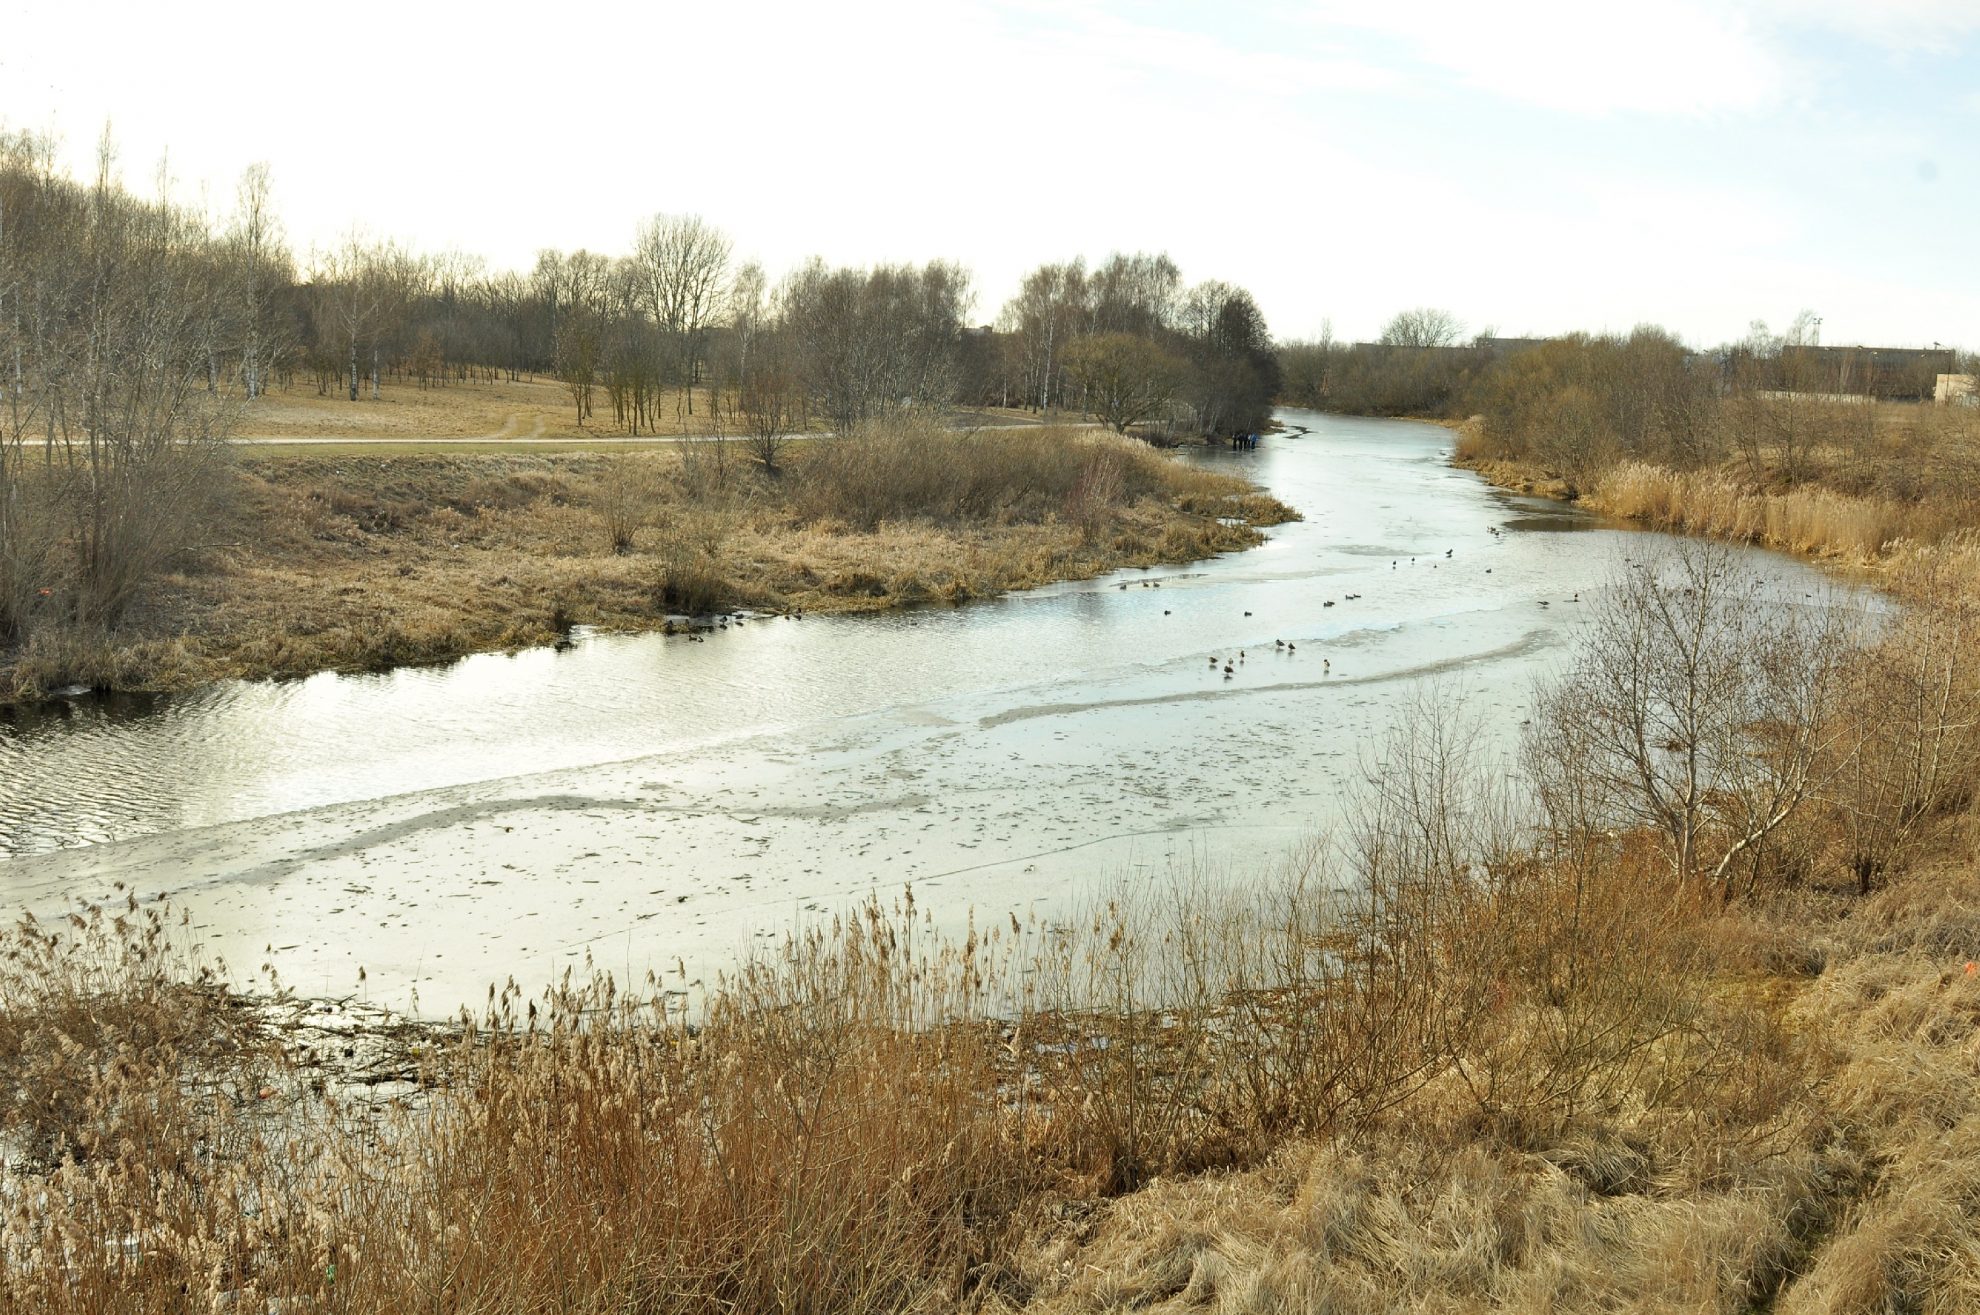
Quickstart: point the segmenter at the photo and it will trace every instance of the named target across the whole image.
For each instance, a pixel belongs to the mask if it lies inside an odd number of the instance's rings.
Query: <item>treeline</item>
[[[1041,266],[1026,277],[1017,296],[1005,305],[997,325],[994,393],[979,386],[977,401],[1044,409],[1063,407],[1096,413],[1120,431],[1150,421],[1209,435],[1261,428],[1280,389],[1279,362],[1262,314],[1247,290],[1214,280],[1185,289],[1178,267],[1165,255],[1115,255],[1090,273],[1081,260]]]
[[[1397,317],[1379,343],[1346,345],[1324,340],[1288,343],[1280,348],[1286,402],[1358,414],[1478,418],[1472,452],[1531,461],[1574,480],[1631,461],[1686,470],[1731,463],[1758,482],[1791,485],[1815,479],[1855,491],[1883,485],[1915,497],[1920,485],[1971,473],[1939,470],[1947,454],[1912,451],[1913,462],[1891,463],[1889,416],[1874,403],[1932,399],[1935,378],[1962,363],[1955,352],[1822,347],[1813,340],[1816,321],[1806,313],[1779,335],[1757,322],[1745,339],[1707,351],[1690,350],[1673,332],[1642,325],[1626,334],[1572,334],[1544,340],[1479,337],[1461,343],[1456,322],[1438,312],[1414,311]],[[1437,322],[1433,332],[1417,333],[1427,316]]]
[[[232,212],[220,221],[174,209],[173,220],[229,284],[230,327],[211,355],[209,386],[251,399],[270,388],[308,387],[355,402],[377,398],[387,378],[430,386],[550,375],[566,384],[577,419],[634,435],[653,431],[666,405],[692,413],[695,387],[711,387],[719,404],[754,405],[778,428],[816,417],[842,429],[887,412],[980,404],[1092,410],[1123,430],[1143,425],[1174,434],[1256,428],[1264,422],[1278,387],[1276,358],[1262,314],[1248,292],[1214,280],[1188,288],[1167,256],[1118,255],[1090,273],[1080,261],[1039,267],[991,325],[971,324],[975,295],[969,270],[952,262],[839,269],[816,259],[774,281],[760,264],[737,261],[729,237],[697,216],[658,215],[638,225],[625,252],[543,250],[529,271],[492,270],[478,256],[428,253],[354,234],[330,250],[297,254],[283,239],[265,166],[245,173]],[[22,133],[5,142],[5,166],[20,214],[58,238],[65,221],[36,222],[28,195],[83,193],[56,173],[47,141]],[[34,262],[9,226],[1,235],[16,282]],[[126,202],[108,168],[97,188]]]

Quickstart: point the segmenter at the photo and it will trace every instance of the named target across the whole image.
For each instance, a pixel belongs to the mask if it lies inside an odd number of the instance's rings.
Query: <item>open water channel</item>
[[[218,686],[193,695],[143,700],[76,700],[0,718],[0,906],[49,914],[71,899],[169,893],[210,948],[238,966],[273,958],[286,981],[309,994],[363,990],[378,1002],[443,1014],[512,975],[532,987],[585,960],[632,975],[685,960],[691,979],[788,930],[912,883],[918,904],[949,923],[1042,911],[1181,871],[1236,884],[1269,872],[1291,848],[1335,822],[1385,728],[1426,677],[1453,684],[1508,751],[1537,678],[1561,662],[1590,600],[1656,537],[1498,490],[1447,464],[1451,435],[1436,426],[1282,411],[1290,431],[1243,453],[1206,449],[1190,459],[1237,468],[1304,514],[1253,550],[1187,566],[1136,571],[959,606],[856,617],[757,620],[707,637],[587,636],[566,650],[472,657],[443,667]],[[1756,552],[1783,607],[1823,595],[1823,577],[1793,560]]]

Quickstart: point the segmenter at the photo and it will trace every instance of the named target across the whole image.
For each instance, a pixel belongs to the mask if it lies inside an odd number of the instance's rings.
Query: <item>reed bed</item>
[[[1882,498],[1847,494],[1818,486],[1797,486],[1782,492],[1757,491],[1719,470],[1678,470],[1626,461],[1603,472],[1582,501],[1597,512],[1663,529],[1749,543],[1805,555],[1835,557],[1858,564],[1876,561],[1894,542],[1918,538],[1925,518],[1918,511]]]

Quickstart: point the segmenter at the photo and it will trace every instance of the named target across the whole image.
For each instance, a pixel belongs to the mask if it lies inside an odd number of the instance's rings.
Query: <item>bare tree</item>
[[[767,473],[778,474],[784,449],[792,433],[802,430],[807,422],[805,392],[780,331],[756,333],[748,371],[742,376],[737,393],[738,411],[748,439],[749,451]]]
[[[370,395],[376,401],[380,395],[380,369],[387,342],[403,323],[406,305],[417,291],[426,271],[421,261],[392,242],[371,243],[354,230],[336,250],[316,255],[310,277],[320,318],[332,326],[348,370],[348,397],[358,402],[368,366]]]
[[[1088,407],[1118,433],[1125,434],[1131,426],[1165,416],[1174,400],[1187,370],[1186,362],[1147,337],[1114,331],[1081,338],[1065,354],[1066,375],[1080,386]]]
[[[1843,615],[1837,606],[1804,607],[1769,597],[1762,579],[1732,548],[1688,539],[1651,561],[1624,568],[1593,608],[1592,622],[1567,673],[1542,690],[1534,719],[1540,746],[1529,758],[1544,795],[1583,800],[1591,823],[1645,829],[1658,840],[1675,889],[1700,881],[1723,891],[1736,862],[1762,845],[1822,786],[1831,767],[1838,668],[1850,645]]]
[[[1006,304],[999,318],[1004,330],[1018,342],[1026,378],[1026,403],[1047,411],[1061,399],[1063,354],[1069,344],[1087,329],[1092,308],[1084,262],[1077,259],[1068,263],[1043,265],[1026,276],[1017,295]]]
[[[1980,645],[1980,619],[1969,604],[1914,606],[1873,646],[1857,654],[1846,670],[1838,705],[1837,763],[1822,791],[1847,846],[1846,861],[1861,893],[1867,894],[1926,839],[1942,830],[1971,792],[1976,771],[1980,771],[1980,681],[1974,680],[1974,660]],[[1958,598],[1957,585],[1913,593],[1934,598]]]
[[[220,485],[215,473],[234,408],[211,363],[239,341],[238,311],[224,253],[199,215],[130,196],[117,180],[106,133],[93,185],[82,187],[55,176],[42,153],[16,139],[0,151],[0,316],[11,367],[0,445],[0,641],[22,642],[30,627],[47,621],[100,632],[116,626],[156,572],[191,544]]]
[[[229,245],[239,280],[241,334],[240,371],[244,395],[249,401],[265,393],[270,365],[285,346],[276,329],[275,297],[293,281],[294,271],[288,250],[282,243],[279,222],[273,211],[269,168],[264,161],[246,169],[239,184],[234,222],[229,235]]]
[[[554,346],[556,373],[565,385],[574,404],[577,422],[581,428],[593,413],[593,391],[597,384],[603,350],[602,338],[596,316],[588,310],[578,309],[564,313],[560,320]]]
[[[1116,253],[1090,275],[1091,325],[1096,333],[1128,333],[1153,339],[1173,327],[1181,292],[1181,271],[1166,254],[1157,255]]]
[[[688,409],[692,415],[692,388],[699,383],[709,329],[723,303],[732,243],[725,235],[696,215],[657,215],[641,224],[636,235],[632,260],[640,275],[646,310],[673,350],[678,381],[690,389]]]
[[[939,410],[951,404],[958,386],[962,318],[971,302],[968,273],[957,265],[935,260],[922,267],[881,265],[872,269],[834,269],[815,259],[788,277],[779,288],[780,322],[791,365],[817,407],[842,435],[878,416],[909,410]]]
[[[1397,313],[1385,328],[1380,339],[1384,345],[1413,348],[1444,347],[1456,344],[1462,335],[1463,323],[1449,312],[1438,308],[1418,307]]]
[[[726,308],[728,323],[729,367],[730,383],[737,384],[747,377],[754,362],[755,347],[760,337],[771,328],[773,312],[769,302],[771,288],[763,267],[752,260],[740,266],[730,284]]]

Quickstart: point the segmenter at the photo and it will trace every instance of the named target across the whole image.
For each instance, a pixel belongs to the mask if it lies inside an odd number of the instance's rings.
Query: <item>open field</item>
[[[734,442],[605,449],[363,443],[241,449],[231,474],[233,495],[196,554],[160,581],[113,642],[85,644],[55,631],[37,636],[0,680],[18,695],[75,682],[123,688],[180,688],[221,678],[383,667],[551,642],[575,623],[628,631],[684,626],[717,609],[833,612],[958,601],[1139,564],[1185,561],[1245,547],[1290,512],[1236,479],[1195,470],[1147,447],[1090,431],[1031,428],[970,434],[917,428],[792,448],[785,473],[767,476]]]
[[[580,427],[569,390],[548,375],[513,380],[454,381],[427,387],[395,377],[381,381],[380,397],[373,401],[367,384],[356,403],[337,391],[320,393],[304,379],[244,404],[236,425],[238,439],[348,439],[353,441],[441,439],[618,441],[628,436],[612,424],[609,409]],[[670,391],[656,410],[662,421],[656,433],[639,436],[658,439],[743,432],[732,397],[705,386]],[[1035,414],[1016,408],[985,408],[968,410],[957,418],[957,424],[1037,424]]]
[[[572,398],[563,384],[547,376],[512,381],[452,381],[443,386],[421,387],[417,383],[394,379],[383,380],[377,401],[363,388],[356,403],[334,390],[321,394],[302,379],[288,389],[277,389],[245,405],[236,427],[240,437],[465,438],[577,438],[609,436],[611,431],[594,420],[589,427],[579,427]],[[696,416],[689,418],[686,392],[678,389],[662,408],[671,432],[707,433],[711,397],[708,389],[696,389]]]

